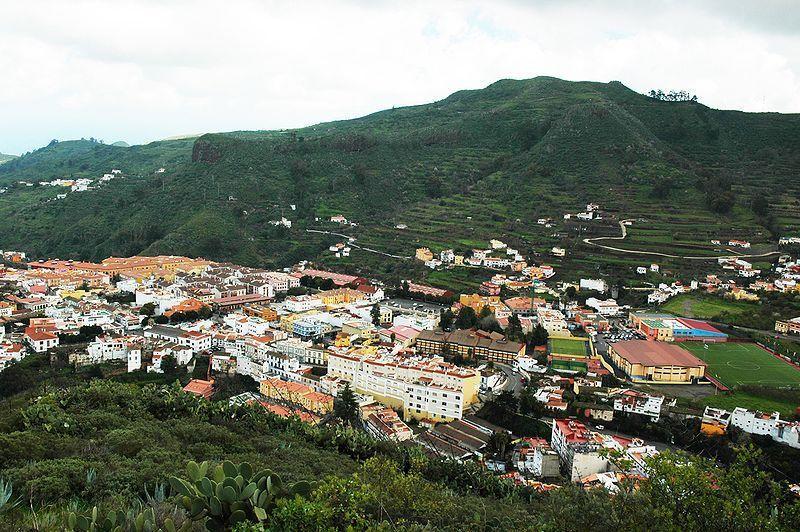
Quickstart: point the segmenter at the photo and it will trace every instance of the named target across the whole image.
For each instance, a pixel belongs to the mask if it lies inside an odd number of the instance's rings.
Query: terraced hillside
[[[0,247],[23,247],[37,255],[95,259],[114,254],[170,252],[257,264],[285,264],[312,257],[342,268],[400,275],[398,260],[356,248],[349,258],[336,259],[323,251],[340,237],[305,232],[308,228],[335,230],[318,220],[340,213],[360,224],[345,230],[362,246],[405,257],[417,247],[469,249],[497,236],[563,271],[625,275],[650,258],[609,251],[583,244],[583,238],[619,235],[618,220],[634,219],[627,238],[614,245],[626,249],[712,257],[730,251],[711,245],[710,240],[746,239],[754,242],[753,253],[774,250],[777,236],[800,233],[800,116],[713,110],[695,102],[665,102],[640,95],[617,83],[570,82],[543,77],[528,80],[501,80],[482,90],[460,91],[436,103],[382,111],[362,118],[285,131],[234,132],[125,148],[84,142],[58,143],[0,166],[0,187],[11,187],[0,198]],[[98,175],[114,167],[133,177],[122,182],[55,201],[52,187],[28,187],[18,182]],[[562,216],[579,211],[591,201],[602,205],[604,221],[577,223]],[[665,267],[683,271],[702,270],[702,264],[667,258],[658,261]],[[564,259],[551,258],[548,249],[557,244],[569,249]],[[267,223],[283,216],[295,222],[290,230]],[[535,222],[545,216],[555,220],[551,229]],[[766,197],[766,206],[752,204],[757,197]]]

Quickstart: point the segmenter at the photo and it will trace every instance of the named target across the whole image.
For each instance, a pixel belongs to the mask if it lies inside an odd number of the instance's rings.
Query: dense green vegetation
[[[233,132],[131,147],[109,146],[90,141],[59,142],[0,166],[0,185],[12,188],[0,197],[0,246],[24,248],[36,255],[98,259],[110,255],[169,252],[269,265],[317,257],[341,269],[399,276],[400,261],[354,249],[351,257],[334,258],[322,252],[337,237],[305,233],[307,227],[321,226],[313,220],[340,213],[360,224],[348,229],[365,246],[407,256],[418,246],[467,248],[499,236],[526,254],[546,253],[555,242],[567,245],[570,253],[555,264],[562,271],[594,273],[628,272],[642,261],[583,246],[582,237],[618,233],[612,220],[587,224],[561,223],[562,215],[595,201],[616,216],[641,219],[631,228],[630,248],[714,254],[709,239],[746,238],[754,242],[754,251],[769,250],[776,236],[800,227],[798,204],[800,119],[797,115],[755,114],[713,110],[693,101],[664,101],[635,93],[619,83],[570,82],[542,77],[524,81],[502,80],[482,90],[462,91],[436,103],[383,111],[361,118],[287,131]],[[61,177],[97,177],[115,167],[131,177],[56,201],[54,188],[20,186],[19,180],[37,181]],[[471,285],[471,279],[430,273],[436,284]],[[547,215],[559,221],[558,235],[534,222]],[[692,270],[703,266],[665,258],[663,266]],[[291,230],[266,223],[283,215],[295,221]],[[768,190],[767,208],[753,200]]]
[[[475,466],[430,458],[413,448],[378,442],[352,429],[337,426],[317,427],[275,417],[257,407],[230,407],[224,402],[209,402],[168,386],[125,384],[96,380],[8,401],[0,411],[0,474],[13,490],[0,511],[0,526],[4,529],[61,530],[71,523],[90,521],[94,506],[101,521],[112,512],[117,523],[144,514],[159,526],[168,519],[178,527],[199,530],[205,520],[213,517],[226,527],[243,518],[239,530],[276,529],[328,530],[363,529],[495,529],[568,530],[587,529],[622,530],[702,530],[712,526],[782,530],[794,529],[800,518],[800,505],[765,473],[753,468],[760,456],[743,449],[725,470],[704,459],[666,453],[652,462],[652,477],[637,486],[627,485],[613,498],[601,490],[584,491],[568,487],[543,495],[507,484]],[[221,483],[239,474],[252,479],[257,489],[281,490],[277,475],[287,489],[270,502],[257,496],[259,512],[254,503],[215,510],[217,503],[247,498],[255,492],[241,484],[215,502],[205,498],[201,477],[206,475]],[[269,489],[263,475],[273,475]],[[180,502],[183,493],[191,495],[186,503]]]

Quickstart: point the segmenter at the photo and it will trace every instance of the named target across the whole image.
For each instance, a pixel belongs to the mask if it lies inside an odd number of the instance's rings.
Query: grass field
[[[556,354],[577,356],[588,355],[587,348],[588,342],[584,339],[556,338],[552,338],[549,340],[550,348],[550,352]]]
[[[710,406],[718,408],[722,408],[731,411],[738,406],[750,410],[758,410],[766,412],[779,411],[783,417],[790,417],[795,411],[797,404],[790,400],[783,401],[762,397],[741,391],[737,391],[732,394],[721,393],[704,398],[699,402],[704,406]]]
[[[777,358],[754,344],[734,343],[726,343],[708,344],[707,350],[701,342],[686,342],[680,345],[708,363],[708,374],[716,378],[729,387],[749,384],[773,387],[782,387],[787,386],[800,387],[800,370]]]
[[[584,362],[573,361],[563,360],[553,360],[550,365],[551,369],[558,371],[578,372],[587,370],[587,364]]]
[[[746,312],[752,312],[759,307],[756,303],[729,300],[714,296],[709,296],[690,294],[682,294],[671,299],[661,307],[661,310],[673,314],[689,318],[708,319],[715,317],[723,312],[727,312],[734,315]]]

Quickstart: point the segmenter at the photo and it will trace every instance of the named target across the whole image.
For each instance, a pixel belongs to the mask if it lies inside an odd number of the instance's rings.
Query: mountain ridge
[[[94,177],[115,167],[134,177],[123,184],[55,201],[42,190],[16,187],[0,197],[0,244],[7,247],[33,243],[33,255],[97,258],[113,254],[171,252],[251,263],[283,265],[302,259],[319,259],[349,270],[360,266],[353,261],[334,261],[323,253],[328,240],[312,237],[303,230],[320,224],[313,220],[341,213],[360,222],[353,235],[379,249],[409,255],[415,246],[456,247],[493,235],[508,235],[535,255],[562,241],[578,246],[565,225],[566,238],[555,238],[534,224],[543,215],[554,219],[589,202],[598,202],[613,213],[652,219],[647,230],[632,231],[632,244],[697,247],[719,233],[748,237],[766,246],[782,234],[800,229],[800,214],[795,200],[800,194],[800,115],[760,114],[715,110],[695,102],[664,102],[632,91],[619,82],[571,82],[545,76],[527,80],[500,80],[483,89],[458,91],[436,102],[383,110],[359,118],[329,122],[291,130],[222,132],[125,148],[74,141],[46,147],[0,167],[0,183],[68,177]],[[749,203],[767,190],[773,218],[754,213]],[[369,256],[362,267],[392,271],[392,265]],[[287,214],[296,222],[291,230],[266,223]],[[410,231],[393,231],[394,224],[406,218],[416,221]],[[613,227],[600,225],[591,230],[612,232]],[[429,231],[426,227],[446,228],[446,234]],[[455,212],[473,217],[457,222]],[[84,234],[78,240],[69,233],[76,229]]]

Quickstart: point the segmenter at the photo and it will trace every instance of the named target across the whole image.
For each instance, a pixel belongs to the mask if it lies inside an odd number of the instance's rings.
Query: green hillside
[[[341,213],[360,224],[347,230],[364,246],[402,256],[412,255],[416,246],[469,248],[499,236],[528,254],[541,253],[561,271],[596,272],[598,266],[624,272],[653,259],[602,250],[580,242],[588,236],[619,235],[618,219],[636,219],[622,248],[682,255],[714,255],[711,239],[745,238],[753,242],[753,253],[772,251],[779,235],[800,230],[800,115],[758,114],[713,110],[695,102],[663,102],[631,91],[620,83],[571,82],[541,76],[530,80],[501,80],[482,90],[461,91],[435,103],[381,111],[358,119],[320,124],[299,130],[220,133],[131,147],[107,146],[86,141],[60,142],[0,166],[0,186],[12,187],[0,197],[0,247],[21,247],[36,255],[96,259],[110,255],[170,252],[250,263],[284,265],[303,258],[317,258],[343,269],[361,269],[394,274],[398,261],[355,249],[350,258],[334,259],[323,252],[335,237],[304,232],[306,228],[333,229],[314,220]],[[19,180],[39,181],[60,177],[96,177],[116,167],[132,178],[57,201],[52,187],[25,187]],[[588,202],[599,203],[607,213],[606,220],[583,225],[563,221],[563,213],[580,211]],[[700,270],[703,264],[659,257],[661,265],[687,271]],[[555,244],[568,247],[567,258],[555,260],[545,254]],[[267,224],[283,215],[295,222],[291,230]],[[557,221],[555,229],[535,224],[543,216]],[[766,197],[768,206],[750,207],[755,197]]]
[[[16,158],[18,157],[14,155],[12,155],[0,153],[0,164],[10,161]]]

